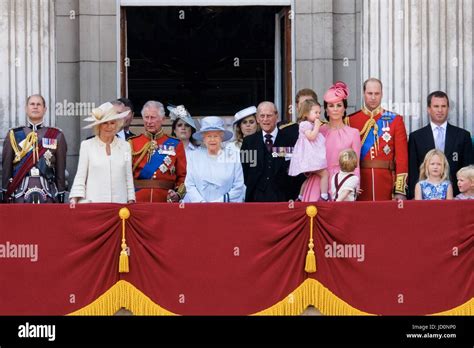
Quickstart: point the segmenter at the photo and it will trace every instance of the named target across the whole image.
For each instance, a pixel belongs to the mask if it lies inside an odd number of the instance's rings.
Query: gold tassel
[[[317,214],[317,209],[315,206],[311,205],[306,208],[306,213],[310,218],[310,236],[309,243],[308,245],[309,249],[307,253],[305,267],[305,272],[309,273],[313,273],[317,271],[316,265],[316,261],[315,254],[313,248],[314,248],[313,237],[313,220],[314,218]]]
[[[129,262],[128,255],[126,250],[127,246],[125,236],[125,220],[129,218],[130,214],[130,211],[125,207],[121,208],[119,212],[119,216],[122,220],[122,242],[121,247],[122,249],[120,253],[119,264],[119,273],[128,273],[129,271]]]

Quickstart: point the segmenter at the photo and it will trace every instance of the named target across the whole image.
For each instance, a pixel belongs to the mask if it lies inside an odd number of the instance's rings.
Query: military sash
[[[149,161],[140,172],[137,179],[151,179],[154,174],[164,162],[165,158],[170,154],[164,149],[169,149],[170,152],[172,147],[176,152],[176,148],[179,143],[178,139],[170,138],[164,142],[161,148],[154,153],[151,157]]]
[[[33,161],[33,153],[34,149],[32,149],[21,160],[14,168],[13,175],[13,180],[9,184],[7,188],[6,196],[10,197],[11,195],[21,183],[23,179],[35,164]],[[50,138],[54,139],[59,135],[59,130],[55,128],[48,128],[43,138]],[[18,144],[26,138],[26,135],[23,129],[20,130],[14,133],[17,144]],[[42,142],[38,142],[38,159],[43,156],[47,149],[43,147]]]
[[[377,123],[378,127],[378,132],[377,137],[379,138],[383,135],[384,122],[388,122],[389,127],[393,121],[394,120],[396,115],[393,113],[389,111],[385,111],[376,123]],[[375,137],[372,131],[370,131],[365,141],[362,145],[361,150],[361,159],[364,159],[365,157],[369,152],[371,148],[375,143],[376,138]]]

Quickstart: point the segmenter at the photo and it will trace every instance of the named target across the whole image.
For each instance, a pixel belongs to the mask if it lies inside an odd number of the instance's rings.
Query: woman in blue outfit
[[[189,156],[187,162],[187,173],[185,182],[186,190],[185,202],[243,202],[245,197],[245,188],[242,168],[238,157],[230,150],[223,149],[222,143],[228,140],[232,137],[232,133],[224,128],[224,123],[221,118],[214,116],[202,118],[201,130],[192,135],[196,140],[202,142],[202,146],[193,152],[192,156]]]

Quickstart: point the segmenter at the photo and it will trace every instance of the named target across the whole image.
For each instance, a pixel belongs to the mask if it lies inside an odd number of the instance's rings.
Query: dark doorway
[[[193,116],[204,116],[208,115],[227,116],[233,115],[236,111],[264,100],[274,101],[275,95],[275,15],[281,11],[282,7],[263,6],[241,7],[198,7],[127,7],[122,10],[123,29],[127,30],[122,36],[122,45],[126,47],[126,52],[122,50],[126,63],[123,67],[122,94],[126,94],[136,105],[138,111],[146,100],[152,99],[174,105],[184,104]],[[285,93],[285,85],[281,91]]]

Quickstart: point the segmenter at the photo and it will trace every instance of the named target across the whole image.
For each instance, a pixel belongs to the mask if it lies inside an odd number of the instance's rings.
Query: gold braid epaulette
[[[29,152],[32,147],[33,151],[33,163],[37,162],[39,158],[38,147],[38,138],[37,133],[33,131],[28,134],[25,139],[21,150],[20,150],[16,141],[15,136],[13,129],[9,133],[10,143],[15,153],[15,157],[13,161],[14,164],[20,162]]]
[[[362,139],[361,143],[364,144],[364,143],[370,132],[371,128],[373,128],[374,140],[374,146],[375,154],[377,155],[379,147],[378,130],[378,125],[374,119],[374,117],[384,110],[380,106],[373,110],[372,111],[368,110],[366,106],[364,105],[361,110],[364,114],[370,117],[367,121],[364,126],[360,132]]]
[[[133,147],[131,139],[128,140],[128,141],[132,150],[132,158],[136,156],[139,156],[138,160],[134,162],[134,164],[132,170],[133,171],[135,171],[138,166],[142,161],[145,156],[146,155],[150,153],[150,151],[149,151],[152,146],[152,141],[147,142],[138,152],[133,151]]]
[[[378,126],[375,120],[374,120],[372,116],[365,124],[363,128],[360,132],[361,137],[362,135],[362,140],[361,142],[363,145],[370,132],[372,127],[373,127],[373,131],[375,142],[374,147],[376,155],[379,147],[378,132]]]

